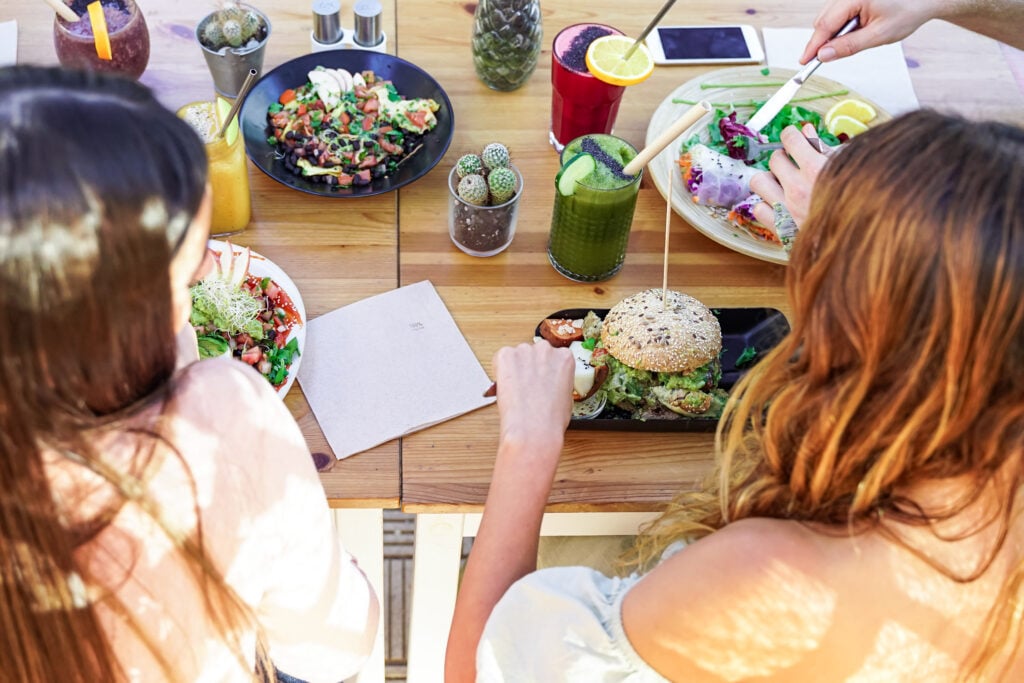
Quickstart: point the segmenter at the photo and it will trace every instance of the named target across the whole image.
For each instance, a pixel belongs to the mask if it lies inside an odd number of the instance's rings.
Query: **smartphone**
[[[755,29],[750,25],[719,25],[715,26],[658,26],[645,40],[656,64],[666,65],[681,64],[756,63],[764,61],[764,53]]]

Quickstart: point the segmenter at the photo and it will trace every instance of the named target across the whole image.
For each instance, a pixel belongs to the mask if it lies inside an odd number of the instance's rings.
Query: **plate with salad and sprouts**
[[[200,359],[230,356],[253,367],[264,376],[282,398],[288,393],[296,377],[305,341],[305,310],[298,288],[287,274],[269,259],[249,249],[223,241],[210,240],[207,245],[213,256],[214,267],[202,280],[191,287],[193,306],[190,321],[196,333]]]
[[[838,147],[865,130],[892,117],[878,105],[836,81],[813,75],[785,108],[758,133],[752,133],[744,125],[775,91],[796,72],[789,69],[745,66],[711,71],[676,88],[656,109],[646,133],[648,145],[695,103],[704,99],[712,104],[712,116],[701,120],[653,159],[649,167],[655,186],[670,202],[675,212],[708,237],[736,251],[765,261],[786,264],[789,258],[772,226],[763,226],[755,221],[751,208],[762,199],[750,191],[749,180],[758,172],[767,171],[771,148],[754,155],[747,148],[751,139],[756,143],[777,143],[784,127],[812,123],[822,143]]]

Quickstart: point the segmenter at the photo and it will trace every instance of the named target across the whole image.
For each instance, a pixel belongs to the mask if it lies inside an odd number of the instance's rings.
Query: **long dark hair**
[[[681,494],[641,540],[635,561],[652,563],[674,539],[701,537],[737,519],[765,517],[823,523],[843,532],[888,531],[882,519],[923,526],[958,514],[984,492],[996,491],[1001,503],[1003,539],[1015,510],[1015,496],[1024,478],[1024,129],[993,122],[974,122],[920,110],[862,134],[830,160],[815,186],[810,214],[794,248],[786,282],[793,312],[792,333],[738,384],[727,407],[718,435],[719,470],[703,491]],[[1024,564],[1010,571],[963,676],[983,678],[1004,663],[1020,642],[1019,612],[1024,606]],[[968,476],[972,492],[936,514],[897,493],[914,483]],[[972,581],[990,565],[995,551],[966,576],[939,565],[935,568],[958,581]]]
[[[162,432],[160,418],[170,397],[176,356],[169,265],[204,197],[207,175],[204,145],[189,126],[159,104],[148,89],[132,81],[91,73],[23,66],[0,70],[0,593],[0,660],[5,676],[25,682],[121,680],[124,676],[92,605],[83,594],[94,590],[111,595],[117,586],[99,585],[75,554],[102,530],[126,501],[136,503],[170,534],[142,486]],[[84,519],[76,513],[76,501],[56,500],[47,473],[47,458],[69,460],[105,482],[107,503],[99,513]],[[129,472],[111,466],[94,447],[98,435],[120,430],[146,436]],[[213,572],[198,534],[174,542],[204,586]],[[145,643],[171,677],[174,668],[152,643]],[[126,610],[113,605],[142,639],[146,638]],[[231,623],[230,610],[219,611],[221,623]],[[139,425],[142,413],[159,416]]]

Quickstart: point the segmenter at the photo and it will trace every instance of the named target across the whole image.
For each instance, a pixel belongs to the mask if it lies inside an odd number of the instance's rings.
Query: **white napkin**
[[[307,323],[306,343],[297,377],[331,448],[340,459],[492,403],[496,399],[483,397],[491,382],[431,283],[423,281],[342,307]]]
[[[10,20],[12,21],[0,22],[0,67],[12,65],[16,64],[17,58],[17,20]]]
[[[874,101],[894,116],[920,108],[912,85],[901,44],[897,43],[872,48],[846,58],[823,64],[814,73],[846,85],[861,95]],[[801,68],[798,60],[813,31],[808,28],[762,29],[767,61],[770,66],[795,69]]]

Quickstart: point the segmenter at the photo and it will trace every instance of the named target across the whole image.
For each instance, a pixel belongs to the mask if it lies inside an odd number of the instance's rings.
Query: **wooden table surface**
[[[389,50],[431,72],[450,95],[456,118],[455,136],[446,158],[420,181],[397,192],[354,201],[313,197],[284,188],[250,165],[254,222],[235,242],[252,247],[282,266],[299,285],[310,318],[363,298],[426,279],[432,281],[485,368],[499,347],[530,340],[537,321],[564,307],[606,307],[643,288],[660,286],[665,203],[647,178],[640,191],[625,267],[614,279],[594,285],[570,282],[551,269],[545,252],[558,158],[547,142],[550,108],[550,42],[560,28],[576,22],[603,21],[636,36],[661,5],[661,0],[644,0],[626,5],[616,0],[542,0],[545,39],[538,67],[526,85],[513,93],[490,92],[474,75],[469,44],[474,3],[430,0],[384,0],[384,29],[389,37]],[[497,411],[490,407],[406,437],[338,462],[320,476],[333,506],[345,507],[392,507],[431,512],[478,510],[486,495],[496,445]],[[551,500],[550,510],[654,510],[679,488],[695,485],[711,465],[712,435],[570,431]],[[920,104],[1024,125],[1024,98],[1013,76],[1006,47],[941,22],[931,22],[903,43]],[[508,251],[486,260],[467,256],[452,245],[447,234],[447,173],[457,157],[497,139],[509,146],[526,182],[517,235]],[[782,268],[739,255],[709,240],[673,216],[669,285],[694,295],[712,307],[769,306],[786,310]],[[169,108],[212,96],[212,82],[191,29],[216,4],[210,0],[138,1],[150,26],[152,54],[143,78]],[[697,0],[673,7],[664,23],[751,23],[758,27],[809,26],[823,0],[798,0],[761,7],[729,0]],[[673,88],[711,67],[664,67],[625,94],[614,132],[641,147],[653,110]],[[310,4],[263,0],[255,4],[272,19],[273,32],[266,51],[264,71],[309,51]],[[19,20],[18,62],[56,63],[51,36],[52,13],[44,3],[0,0],[0,20]],[[301,424],[312,451],[331,452],[297,384],[285,401]],[[344,24],[350,23],[351,3],[343,3]]]
[[[542,1],[545,43],[536,71],[523,88],[507,94],[489,90],[472,73],[470,44],[473,3],[433,2],[426,20],[405,8],[417,4],[402,2],[398,21],[399,53],[434,74],[451,98],[458,122],[451,149],[439,168],[414,185],[402,190],[399,204],[400,284],[431,279],[485,368],[490,370],[492,356],[500,346],[530,341],[537,322],[559,308],[608,306],[641,289],[661,286],[665,203],[648,178],[642,182],[625,264],[618,276],[598,284],[574,283],[557,274],[547,260],[546,247],[558,160],[547,140],[551,106],[550,43],[562,26],[589,21],[608,22],[630,35],[637,35],[662,4],[660,0],[561,2]],[[548,511],[645,511],[659,508],[676,490],[697,485],[712,465],[713,434],[570,431],[549,503]],[[1024,101],[999,44],[947,24],[932,22],[904,43],[920,104],[964,113],[1024,123]],[[489,407],[402,439],[402,508],[412,512],[478,512],[488,489],[497,441],[497,408]],[[495,139],[508,145],[525,182],[517,233],[508,251],[482,260],[461,253],[449,241],[446,225],[446,173],[460,154],[478,150]],[[675,215],[671,227],[669,286],[695,296],[711,307],[787,307],[783,288],[784,268],[740,255],[709,240]],[[751,23],[758,27],[809,26],[823,0],[797,0],[754,10],[750,2],[696,0],[674,6],[662,23]],[[641,148],[655,108],[676,86],[714,67],[659,67],[648,81],[626,89],[614,132]]]

